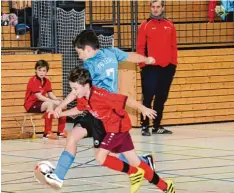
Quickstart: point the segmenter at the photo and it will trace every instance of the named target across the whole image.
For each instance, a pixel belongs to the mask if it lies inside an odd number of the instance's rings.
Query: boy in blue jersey
[[[127,53],[122,51],[117,48],[109,48],[99,49],[99,44],[98,39],[94,31],[90,30],[84,30],[77,36],[73,42],[73,44],[78,54],[80,59],[84,61],[84,67],[88,69],[91,75],[93,85],[111,92],[117,93],[118,85],[118,63],[122,61],[127,61],[136,63],[143,62],[147,64],[155,63],[154,59],[150,57],[148,58],[135,53]],[[93,137],[94,146],[97,150],[106,134],[102,121],[96,118],[92,115],[86,111],[77,117],[74,124],[74,128],[68,134],[65,151],[63,151],[61,155],[54,173],[55,174],[50,177],[54,178],[55,182],[58,186],[62,187],[63,181],[65,176],[67,172],[74,160],[77,150],[77,143],[82,139],[86,137]],[[77,98],[76,94],[72,91],[53,113],[55,117],[59,117],[61,112],[62,108]],[[156,169],[154,167],[153,159],[151,155],[147,155],[145,156],[140,156],[140,159],[150,165],[152,169]],[[113,156],[117,157],[123,161],[127,162],[126,158],[122,154],[118,155],[113,154]]]

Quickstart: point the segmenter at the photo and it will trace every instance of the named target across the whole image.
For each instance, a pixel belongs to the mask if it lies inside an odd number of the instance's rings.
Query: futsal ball
[[[37,163],[37,164],[34,170],[34,175],[36,179],[39,183],[46,184],[47,184],[47,182],[45,178],[45,175],[49,173],[53,173],[55,169],[55,168],[50,162],[46,161],[44,161]]]
[[[50,162],[46,161],[44,161],[37,163],[37,164],[34,170],[34,174],[35,172],[39,172],[43,174],[44,175],[48,173],[53,173],[53,172],[55,168]]]

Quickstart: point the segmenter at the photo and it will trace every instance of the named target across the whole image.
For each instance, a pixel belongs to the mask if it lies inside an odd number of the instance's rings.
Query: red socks
[[[137,172],[137,168],[135,167],[133,167],[126,163],[122,161],[115,157],[107,155],[106,159],[103,164],[103,166],[105,166],[116,171],[118,171],[126,173],[129,175]],[[167,189],[167,185],[165,181],[160,178],[159,177],[145,162],[141,161],[140,165],[138,167],[143,169],[145,171],[144,178],[148,180],[151,183],[155,184],[160,190],[164,191]]]
[[[149,182],[153,179],[154,173],[152,169],[144,162],[141,160],[141,162],[139,166],[138,167],[143,169],[145,172],[144,178],[148,180]]]
[[[66,117],[60,117],[58,120],[58,131],[59,133],[63,133],[65,127],[66,121]]]
[[[48,114],[47,111],[44,115],[45,123],[45,129],[44,133],[48,134],[49,133],[52,131],[52,119],[54,118],[52,114],[50,117],[51,118],[48,118]],[[66,121],[66,117],[60,117],[58,120],[58,131],[59,133],[63,133],[65,127]]]
[[[131,166],[122,161],[115,157],[111,156],[108,155],[106,158],[105,162],[104,160],[103,166],[105,166],[116,171],[124,172],[128,174],[129,175],[130,175],[137,172],[138,171],[137,168]]]
[[[49,133],[52,131],[52,115],[49,119],[48,117],[48,113],[47,112],[44,114],[45,124],[45,129],[44,133],[48,134]]]
[[[138,167],[143,169],[145,172],[145,176],[144,174],[145,179],[146,179],[151,183],[155,184],[159,189],[165,191],[167,189],[167,185],[165,181],[160,178],[156,173],[156,172],[151,169],[149,165],[148,165],[144,162],[141,160],[141,162],[139,166]]]

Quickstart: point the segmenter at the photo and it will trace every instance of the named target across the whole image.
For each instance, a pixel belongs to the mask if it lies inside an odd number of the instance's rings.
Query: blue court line
[[[57,161],[58,159],[43,158],[28,156],[15,155],[7,154],[3,154],[5,153],[1,154],[2,155],[14,157],[18,157],[25,158],[34,159],[39,161],[42,160],[49,160],[47,159],[52,160],[53,160]],[[84,165],[97,166],[97,164],[87,164],[74,161],[73,163],[78,164]]]
[[[36,142],[34,139],[29,139],[31,140],[14,140],[12,141],[17,143],[18,142],[22,143],[20,142],[29,143],[33,143],[38,144],[42,145],[41,144],[46,145],[50,145],[54,146],[51,148],[64,148],[65,146],[65,142],[60,141],[63,143],[51,143],[48,141],[39,140],[41,141],[37,140]],[[77,147],[82,148],[90,147],[93,145],[81,144],[77,144]],[[14,151],[13,149],[12,151]]]
[[[206,157],[197,155],[189,154],[173,153],[176,152],[181,151],[183,150],[173,151],[174,150],[170,151],[159,151],[155,152],[149,151],[144,151],[136,150],[137,154],[141,153],[154,154],[163,154],[171,156],[177,156],[186,157],[190,157],[188,158],[179,158],[178,160],[182,159],[183,161],[183,159],[187,160],[200,159],[213,158],[218,160],[233,161],[234,161],[234,159],[222,158],[222,156],[220,156]],[[172,161],[176,161],[176,159],[174,160],[170,160]],[[164,161],[163,159],[162,162]]]
[[[227,157],[234,156],[234,155],[226,155],[224,156],[205,157],[198,157],[187,159],[178,159],[168,160],[164,160],[156,161],[156,163],[159,162],[177,161],[187,160],[198,159],[207,159],[212,158],[223,157]],[[50,160],[57,161],[57,159],[52,158],[54,159],[47,158],[43,159],[43,158],[28,156],[24,156],[18,155],[6,154],[2,153],[2,155],[14,157],[28,158],[32,159],[43,160],[48,160],[48,159]],[[93,166],[97,166],[97,164],[85,164],[86,165]],[[74,161],[73,163],[78,164],[83,164],[85,163],[82,163]],[[217,167],[226,167],[222,165],[223,166],[214,166]],[[190,168],[193,169],[201,169],[199,168]],[[177,169],[180,170],[184,170],[182,169]],[[174,170],[169,170],[172,171]],[[206,166],[205,168],[207,168]],[[209,166],[208,168],[210,168]],[[213,168],[212,166],[211,168]],[[166,169],[165,171],[167,171]]]
[[[160,145],[166,147],[164,146],[173,147],[180,147],[192,149],[199,150],[210,150],[225,151],[229,151],[233,152],[233,149],[220,149],[216,148],[204,147],[191,146],[185,145],[180,145],[168,144],[158,143],[150,141],[133,141],[134,143],[147,144],[156,145]],[[172,149],[171,151],[173,151]]]
[[[176,169],[164,170],[156,171],[158,172],[162,173],[160,172],[164,172],[171,171],[169,172],[173,171],[177,171],[190,170],[195,170],[204,169],[215,168],[230,167],[234,167],[233,163],[232,165],[227,165],[213,166],[200,167],[198,168],[199,167],[193,168],[186,168]]]
[[[156,171],[160,173],[161,173],[169,171],[175,171],[190,170],[203,169],[214,168],[229,167],[233,167],[234,165],[232,164],[233,165],[228,165],[212,166],[202,167],[196,168],[198,167],[194,168],[184,168],[176,169],[164,170]],[[8,154],[1,154],[6,156],[17,157],[28,158],[33,159],[42,160],[42,158],[29,156],[14,155]],[[88,163],[88,164],[77,162],[74,161],[73,163],[78,164],[80,164],[92,166],[97,166],[96,164],[92,164]]]
[[[234,157],[234,154],[232,155],[227,155],[219,156],[205,157],[196,157],[190,156],[193,158],[186,158],[172,159],[158,160],[154,161],[157,163],[158,162],[163,162],[178,161],[184,161],[188,160],[203,159],[207,159],[212,158],[217,159],[215,158],[230,157]],[[234,158],[232,159],[222,159],[225,160],[234,161]],[[157,151],[156,153],[158,153]]]
[[[158,173],[170,175],[174,176],[185,177],[189,177],[199,179],[207,180],[216,181],[220,181],[225,182],[234,183],[234,180],[226,180],[221,178],[221,179],[210,178],[206,177],[193,176],[187,175],[177,174],[165,172],[158,172]]]
[[[204,167],[194,168],[190,168],[174,169],[166,170],[156,171],[159,173],[171,175],[175,175],[187,177],[191,177],[203,179],[210,180],[217,180],[215,179],[210,178],[206,178],[190,176],[175,174],[168,173],[165,171],[175,171],[190,170],[203,169],[223,167],[233,167],[234,165],[222,165],[220,166],[212,166]],[[13,155],[9,154],[5,154],[3,153],[2,155],[14,157],[18,157],[34,159],[38,160],[42,160],[42,158],[29,156]],[[75,164],[79,164],[93,166],[97,166],[94,164],[89,164],[91,163],[86,164],[78,162],[76,162],[74,161]],[[234,182],[234,181],[228,181],[227,179],[227,182]]]
[[[157,141],[162,142],[167,141],[171,141],[186,140],[193,140],[200,139],[204,139],[208,138],[207,136],[205,137],[191,137],[177,138],[172,138],[174,139],[169,138],[157,139]],[[210,138],[208,139],[223,138],[230,138],[232,136],[234,136],[234,135],[227,135],[223,136],[218,136],[208,137]]]

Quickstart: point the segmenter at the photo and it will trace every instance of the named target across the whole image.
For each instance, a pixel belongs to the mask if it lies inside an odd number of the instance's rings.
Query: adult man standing
[[[157,111],[157,118],[153,122],[153,126],[152,133],[159,134],[172,134],[172,132],[166,129],[160,125],[163,115],[164,105],[168,97],[169,90],[176,70],[177,60],[177,50],[176,31],[173,23],[164,17],[164,1],[160,0],[152,0],[150,4],[151,11],[150,18],[142,22],[139,28],[138,34],[137,45],[137,53],[142,55],[151,57],[155,58],[156,62],[151,65],[146,65],[140,62],[142,85],[143,105],[150,108],[154,97],[153,109]],[[141,114],[142,136],[150,136],[151,134],[149,131],[149,119],[143,119]]]

